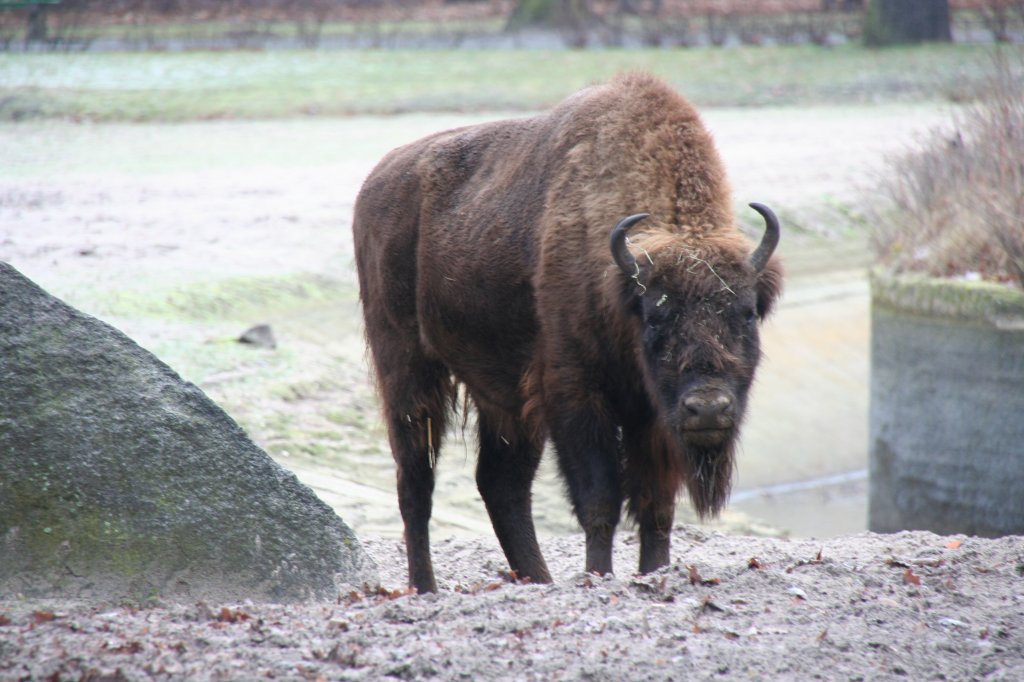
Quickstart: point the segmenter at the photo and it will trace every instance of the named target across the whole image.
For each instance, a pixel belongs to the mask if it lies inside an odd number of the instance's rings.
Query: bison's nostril
[[[692,395],[685,398],[683,402],[684,406],[694,415],[700,417],[713,417],[731,413],[732,409],[732,399],[727,395],[720,393],[709,396],[703,395]]]

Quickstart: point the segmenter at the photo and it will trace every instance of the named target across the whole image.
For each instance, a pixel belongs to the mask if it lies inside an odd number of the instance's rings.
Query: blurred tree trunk
[[[47,41],[48,37],[48,6],[44,5],[34,5],[29,9],[26,34],[26,42],[33,43],[42,43]]]
[[[865,20],[864,41],[866,45],[877,46],[934,41],[951,41],[951,37],[949,0],[870,0]]]
[[[559,30],[572,47],[582,47],[586,45],[589,28],[600,22],[592,10],[588,0],[518,0],[508,19],[508,27],[514,29],[530,26],[545,26]]]

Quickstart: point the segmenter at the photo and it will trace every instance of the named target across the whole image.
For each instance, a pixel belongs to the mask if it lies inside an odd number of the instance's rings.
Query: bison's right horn
[[[622,219],[611,232],[610,241],[611,252],[615,262],[622,271],[631,278],[639,275],[639,268],[635,258],[627,247],[626,242],[627,231],[636,223],[650,215],[646,213],[640,213]]]
[[[761,272],[764,268],[777,246],[780,238],[780,227],[778,219],[771,209],[761,203],[752,203],[748,205],[759,213],[765,219],[766,227],[764,235],[760,244],[750,258],[750,263],[756,272]]]

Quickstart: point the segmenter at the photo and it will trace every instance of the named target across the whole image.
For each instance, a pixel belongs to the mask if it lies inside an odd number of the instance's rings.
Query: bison
[[[778,220],[767,207],[752,203],[767,225],[755,251],[736,226],[722,162],[695,109],[663,82],[647,74],[627,74],[575,94],[546,114],[443,131],[392,151],[374,169],[358,194],[353,223],[355,254],[367,338],[397,472],[398,499],[405,532],[410,586],[421,592],[436,591],[428,538],[436,460],[462,385],[478,416],[477,485],[510,566],[520,577],[540,583],[552,580],[537,543],[531,512],[531,485],[547,438],[552,440],[573,509],[586,535],[586,571],[611,573],[613,535],[625,502],[641,536],[639,570],[645,573],[667,564],[676,497],[684,484],[699,515],[717,514],[729,493],[737,437],[760,354],[758,327],[781,292],[782,271],[773,253],[779,238]]]

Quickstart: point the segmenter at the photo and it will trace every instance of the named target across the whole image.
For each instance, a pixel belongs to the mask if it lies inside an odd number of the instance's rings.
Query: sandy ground
[[[804,540],[757,538],[782,525],[797,534],[827,537],[863,529],[866,452],[868,310],[863,237],[834,234],[887,153],[901,149],[919,132],[944,120],[943,111],[923,106],[852,109],[713,111],[706,113],[733,179],[737,202],[762,201],[776,206],[788,227],[781,248],[791,273],[781,309],[765,330],[766,357],[752,404],[733,505],[722,524],[732,535],[682,524],[676,531],[672,565],[649,577],[631,577],[637,554],[629,531],[620,532],[616,559],[619,578],[581,575],[582,546],[550,465],[540,475],[535,494],[542,545],[556,580],[553,586],[510,585],[472,482],[472,449],[457,432],[443,455],[433,530],[440,596],[403,596],[404,563],[390,461],[366,372],[352,271],[349,223],[354,196],[362,179],[384,150],[430,131],[477,119],[445,116],[143,126],[46,123],[0,126],[0,255],[55,294],[123,329],[224,405],[274,457],[294,470],[354,527],[381,568],[386,594],[352,594],[336,604],[288,607],[250,604],[150,605],[146,608],[14,600],[0,602],[0,679],[420,679],[679,679],[721,677],[793,679],[1024,679],[1024,540],[939,537],[925,533]],[[216,314],[216,293],[222,281],[250,277],[256,290],[298,275],[328,275],[338,299],[244,320]],[[273,323],[279,342],[276,352],[218,343],[263,320]],[[206,315],[168,315],[161,306],[184,290]]]
[[[630,576],[637,549],[630,543],[619,543],[619,577],[580,574],[583,542],[579,537],[552,538],[542,542],[556,583],[539,586],[509,584],[500,552],[490,540],[450,540],[436,544],[441,590],[437,595],[409,596],[398,590],[344,596],[337,604],[286,606],[247,604],[156,605],[145,608],[38,602],[0,602],[0,680],[271,679],[310,680],[444,679],[449,680],[684,680],[688,679],[859,680],[1024,680],[1024,545],[1019,537],[994,540],[943,537],[921,532],[886,536],[862,535],[822,542],[727,536],[686,527],[675,531],[676,563],[651,575]],[[366,545],[381,564],[386,586],[402,586],[402,551],[395,540],[375,540]]]

